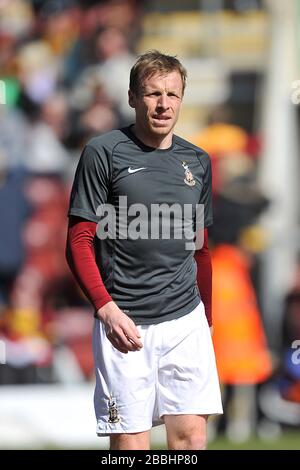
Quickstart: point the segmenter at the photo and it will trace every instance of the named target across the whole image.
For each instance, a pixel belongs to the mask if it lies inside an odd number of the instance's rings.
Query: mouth
[[[171,119],[171,117],[170,116],[160,115],[155,115],[154,114],[153,119],[162,121],[166,121]]]
[[[152,117],[155,124],[159,126],[161,126],[168,125],[171,120],[171,117],[162,115],[155,115]]]

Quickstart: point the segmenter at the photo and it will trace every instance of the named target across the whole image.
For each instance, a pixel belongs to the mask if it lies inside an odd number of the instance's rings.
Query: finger
[[[128,353],[129,349],[123,345],[123,344],[115,334],[114,336],[111,332],[110,334],[107,334],[107,338],[116,349],[123,353]]]
[[[139,349],[130,336],[125,333],[122,330],[119,334],[120,341],[121,341],[123,345],[131,351],[135,351],[138,349]]]
[[[124,347],[130,351],[135,351],[140,349],[140,347],[135,344],[135,342],[128,333],[121,329],[118,331],[116,331],[117,336],[121,343],[123,347]]]
[[[138,350],[142,349],[143,345],[143,343],[137,338],[132,337],[128,336],[128,340],[132,343],[137,350]]]
[[[138,331],[138,333],[139,335],[136,334],[136,330],[135,328],[131,328],[130,330],[125,333],[127,337],[134,345],[140,349],[143,347],[143,344],[140,339],[141,337],[139,333]]]
[[[121,350],[121,349],[126,351],[126,352],[130,351],[134,351],[137,349],[136,345],[132,343],[124,333],[122,329],[119,329],[114,331],[113,335],[111,336],[118,346],[118,349]]]
[[[140,350],[143,346],[143,345],[139,339],[140,338],[137,338],[134,330],[126,328],[126,330],[123,328],[122,332],[124,335],[127,341],[126,344],[130,343],[134,349],[135,350]]]
[[[141,338],[141,336],[140,332],[133,321],[131,321],[130,325],[132,328],[132,329],[134,332],[137,338]]]
[[[137,337],[137,338],[141,338],[141,335],[138,329],[137,330],[136,326],[134,330]]]
[[[127,338],[129,342],[130,342],[132,346],[132,350],[137,351],[141,350],[142,346],[139,346],[132,338],[128,337]]]
[[[127,354],[129,352],[128,349],[124,348],[124,346],[120,344],[121,343],[115,340],[110,340],[110,341],[114,348],[115,348],[122,353]]]
[[[136,351],[141,349],[143,345],[135,335],[135,331],[131,328],[123,328],[123,329],[119,327],[113,331],[109,331],[107,334],[107,337],[110,341],[116,348],[122,352],[127,351],[125,352],[132,351]]]

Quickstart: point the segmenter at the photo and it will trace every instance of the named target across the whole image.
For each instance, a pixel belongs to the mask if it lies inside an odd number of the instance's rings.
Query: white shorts
[[[115,349],[106,337],[104,326],[99,320],[95,320],[93,335],[93,346],[96,375],[96,383],[94,401],[98,435],[105,436],[114,433],[134,433],[149,430],[153,426],[164,423],[162,417],[166,415],[191,414],[200,415],[220,414],[223,412],[219,385],[211,336],[203,306],[201,302],[191,313],[177,319],[153,325],[137,325],[143,345],[141,350],[124,354]]]

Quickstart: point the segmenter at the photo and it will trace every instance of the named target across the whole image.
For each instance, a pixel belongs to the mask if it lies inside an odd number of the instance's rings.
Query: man
[[[176,58],[153,50],[139,57],[130,74],[129,104],[135,111],[136,117],[135,124],[125,129],[114,131],[91,140],[84,149],[77,170],[71,196],[67,257],[72,270],[95,309],[95,321],[93,341],[96,376],[96,384],[94,400],[98,435],[110,436],[110,449],[149,449],[151,426],[165,423],[169,449],[204,449],[206,440],[206,422],[208,415],[223,413],[209,326],[211,322],[211,265],[205,228],[203,248],[194,253],[182,232],[174,226],[182,221],[185,227],[195,223],[197,204],[204,205],[204,227],[212,224],[210,159],[203,151],[173,134],[180,110],[186,81],[186,71]],[[173,235],[164,237],[160,231],[166,218]],[[175,204],[174,214],[164,217],[161,212]],[[109,236],[105,237],[105,229],[115,219],[117,230],[108,228]],[[116,209],[105,220],[103,207]],[[99,237],[95,237],[97,222]]]

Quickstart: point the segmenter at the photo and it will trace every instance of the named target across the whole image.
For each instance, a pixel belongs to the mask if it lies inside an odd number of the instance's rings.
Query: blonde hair
[[[151,50],[139,56],[138,59],[131,69],[129,87],[132,92],[137,95],[139,94],[141,88],[141,84],[146,77],[150,77],[156,73],[163,74],[167,74],[174,71],[178,71],[180,73],[182,80],[182,93],[184,93],[187,77],[187,71],[176,57],[164,54],[156,50]]]

